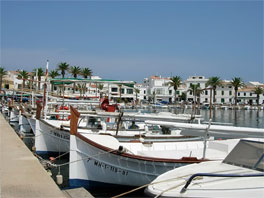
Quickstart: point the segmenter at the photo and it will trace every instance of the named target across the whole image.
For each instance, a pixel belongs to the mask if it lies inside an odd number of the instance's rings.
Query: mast
[[[44,87],[43,102],[43,113],[45,116],[46,119],[47,107],[47,97],[46,99],[47,92],[46,94],[47,90],[47,87],[48,73],[49,60],[47,60],[46,69],[45,80]]]

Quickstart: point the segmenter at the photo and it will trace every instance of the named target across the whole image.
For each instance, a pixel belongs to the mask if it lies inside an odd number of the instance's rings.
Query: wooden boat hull
[[[44,121],[42,120],[36,120],[36,128],[35,141],[36,153],[39,154],[56,154],[60,153],[69,152],[70,146],[70,134],[69,132],[62,129],[55,128],[55,127],[50,125]]]
[[[105,149],[93,142],[88,140],[83,136],[79,134],[79,136],[71,135],[70,140],[70,167],[69,182],[71,187],[84,187],[88,189],[100,187],[107,185],[109,188],[117,185],[130,186],[140,186],[149,183],[159,175],[169,170],[192,163],[199,162],[196,158],[191,160],[175,160],[151,158],[150,157],[134,156],[124,153],[119,153],[115,150],[109,150]]]
[[[19,115],[19,132],[26,133],[27,133],[31,132],[31,127],[27,119],[24,115]]]

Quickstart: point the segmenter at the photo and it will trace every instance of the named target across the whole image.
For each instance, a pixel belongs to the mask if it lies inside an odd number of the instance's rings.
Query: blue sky
[[[190,75],[218,76],[224,79],[231,79],[235,77],[240,77],[245,81],[264,81],[263,60],[263,1],[257,1],[122,1],[20,1],[1,1],[1,65],[8,70],[24,69],[30,71],[37,67],[45,67],[46,59],[50,59],[50,69],[55,69],[59,62],[67,62],[71,65],[91,68],[94,74],[104,78],[124,80],[133,80],[141,83],[144,78],[151,75],[174,76],[178,75],[185,79]]]

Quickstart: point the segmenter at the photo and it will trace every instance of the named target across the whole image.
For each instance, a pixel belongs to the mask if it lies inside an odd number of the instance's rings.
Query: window
[[[229,91],[229,95],[232,95],[232,91]]]
[[[232,86],[229,86],[229,88],[232,88]]]
[[[222,95],[224,95],[224,91],[222,91]]]
[[[252,93],[250,93],[250,96],[252,96]]]
[[[208,102],[208,98],[205,98],[205,102]]]
[[[190,91],[190,95],[192,95],[192,91]]]
[[[225,101],[225,99],[223,98],[221,98],[221,103],[224,103]]]
[[[114,87],[112,88],[111,89],[112,92],[117,92],[119,90],[115,87]]]
[[[172,95],[172,90],[169,90],[169,95]]]
[[[126,89],[122,88],[121,89],[121,94],[124,94],[124,90]]]
[[[244,96],[246,96],[246,93],[244,93]]]
[[[238,93],[238,96],[240,96],[240,93]]]
[[[206,89],[205,94],[206,95],[208,95],[208,91]]]
[[[127,89],[127,94],[133,94],[133,89]]]
[[[176,91],[176,93],[178,96],[180,92],[178,91]]]
[[[200,87],[200,83],[198,83],[199,88]]]
[[[144,90],[144,94],[146,94],[146,90]]]
[[[232,102],[232,99],[230,97],[229,102]]]

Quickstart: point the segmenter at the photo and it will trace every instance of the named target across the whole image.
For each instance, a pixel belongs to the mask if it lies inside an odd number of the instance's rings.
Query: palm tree
[[[58,71],[62,71],[61,72],[62,77],[63,79],[66,73],[66,71],[70,70],[69,69],[69,64],[65,62],[62,62],[58,64],[57,69]]]
[[[238,90],[240,87],[244,87],[245,85],[241,78],[237,77],[236,77],[232,79],[231,84],[234,88],[235,92],[235,106],[237,106],[237,94]]]
[[[7,70],[6,72],[5,69],[2,67],[0,67],[0,94],[2,91],[2,87],[3,77],[7,74]]]
[[[121,93],[122,95],[121,90],[122,84],[118,84],[119,90],[119,100],[121,104]]]
[[[215,76],[214,76],[210,78],[209,78],[207,82],[206,83],[206,87],[211,86],[214,92],[213,98],[213,102],[216,102],[216,96],[215,98],[216,94],[216,89],[217,87],[222,85],[222,81],[219,77]]]
[[[84,68],[82,69],[80,74],[86,79],[88,78],[89,75],[90,80],[92,75],[92,70],[88,68]]]
[[[41,77],[45,75],[43,69],[42,68],[39,68],[35,69],[33,73],[35,77],[36,73],[37,73],[38,83],[38,90],[40,90]]]
[[[57,70],[52,70],[51,72],[50,70],[49,76],[53,79],[57,77],[58,75],[59,77],[59,74]],[[52,87],[51,90],[53,93],[54,87],[54,82],[50,82],[52,83]]]
[[[23,85],[22,83],[24,89],[25,85],[25,82],[28,78],[29,76],[27,71],[23,70],[22,70],[18,72],[18,76],[17,77],[18,79],[22,79],[23,83]]]
[[[92,70],[88,68],[84,68],[82,69],[80,74],[85,78],[87,79],[89,75],[90,80],[92,75]]]
[[[82,95],[84,96],[85,91],[86,87],[84,83],[80,84],[82,83],[78,83],[77,86],[78,89],[80,93],[80,97],[81,99]]]
[[[99,89],[100,95],[100,99],[102,96],[102,92],[104,85],[102,84],[98,84],[97,87]]]
[[[76,80],[77,76],[81,73],[81,68],[78,66],[73,66],[70,68],[70,72]],[[75,93],[75,92],[76,87],[75,89],[76,85],[75,87],[76,83],[74,81],[74,86],[73,93]]]
[[[141,91],[137,88],[135,88],[136,98],[136,106],[138,102],[138,95],[140,92]]]
[[[170,87],[173,87],[174,91],[174,104],[176,104],[177,91],[179,87],[181,84],[182,79],[181,78],[180,76],[174,76],[170,78],[170,82],[168,84],[170,89]]]
[[[192,92],[194,97],[194,102],[196,105],[197,100],[200,101],[196,98],[199,98],[201,93],[203,93],[203,89],[201,89],[199,84],[191,84],[189,90],[188,91]]]
[[[74,66],[70,67],[70,72],[76,80],[77,76],[81,73],[81,68],[78,66]]]
[[[258,95],[257,96],[257,105],[259,105],[259,102],[260,94],[264,93],[264,91],[261,87],[257,86],[256,88],[255,86],[254,94]]]

